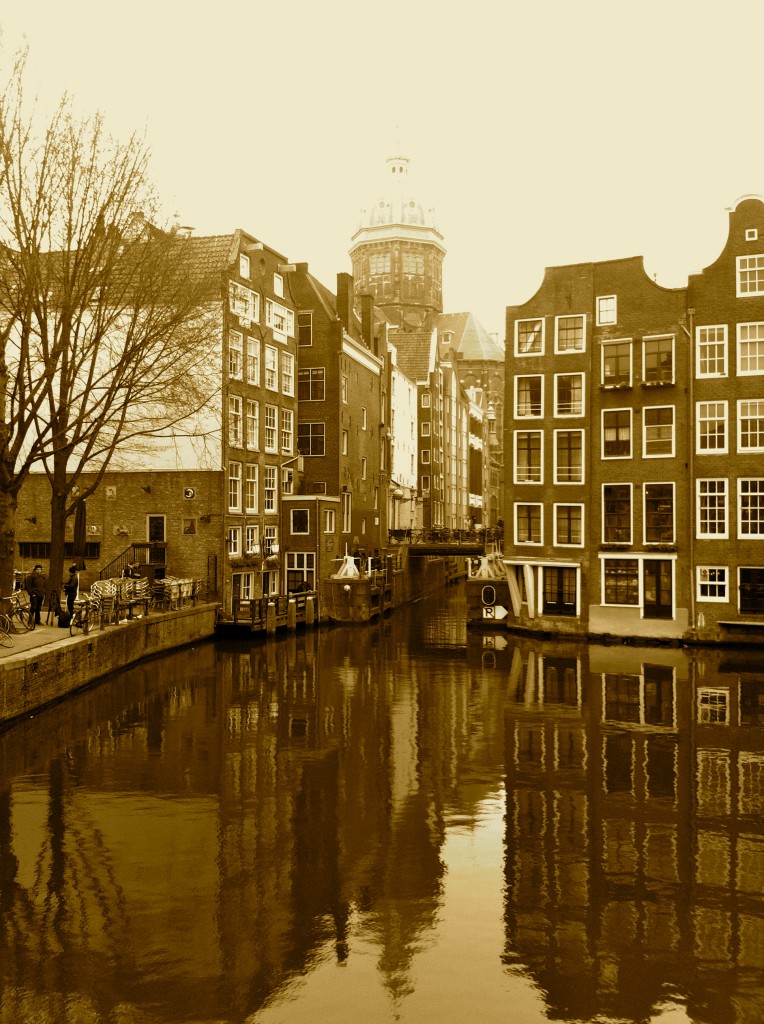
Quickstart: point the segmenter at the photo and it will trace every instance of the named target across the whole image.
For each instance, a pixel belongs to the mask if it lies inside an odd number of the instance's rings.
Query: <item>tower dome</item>
[[[443,237],[437,228],[433,209],[424,205],[413,192],[409,176],[409,159],[401,154],[387,159],[385,185],[379,198],[361,212],[359,226],[352,238],[350,252],[357,295],[367,291],[394,322],[413,328],[423,327],[433,314],[442,311],[442,262],[445,252]]]

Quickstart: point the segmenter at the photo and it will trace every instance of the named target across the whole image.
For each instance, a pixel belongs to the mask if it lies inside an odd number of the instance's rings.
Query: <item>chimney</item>
[[[353,279],[351,275],[343,272],[337,274],[337,314],[345,330],[350,334],[353,312]]]
[[[374,334],[373,311],[373,296],[369,294],[360,295],[362,336],[365,345],[378,356],[378,347],[377,340]]]

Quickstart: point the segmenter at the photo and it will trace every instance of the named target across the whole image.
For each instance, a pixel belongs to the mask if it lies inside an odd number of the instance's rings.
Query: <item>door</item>
[[[646,559],[643,563],[643,613],[645,618],[652,618],[669,619],[673,618],[673,603],[672,562],[668,560],[658,560]]]
[[[166,565],[166,551],[164,544],[166,539],[165,530],[165,515],[149,515],[147,518],[147,538],[151,545],[149,556],[149,562],[155,565]]]

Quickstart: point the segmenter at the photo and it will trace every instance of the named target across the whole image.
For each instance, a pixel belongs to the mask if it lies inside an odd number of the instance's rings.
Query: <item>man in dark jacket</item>
[[[30,625],[33,626],[41,623],[41,610],[46,591],[46,579],[43,573],[41,565],[37,564],[29,575],[25,579],[24,584],[24,588],[30,597]]]

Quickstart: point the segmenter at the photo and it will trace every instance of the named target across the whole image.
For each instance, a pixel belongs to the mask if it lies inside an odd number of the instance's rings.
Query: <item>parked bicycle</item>
[[[6,614],[0,612],[0,645],[7,647],[13,647],[13,640],[12,636],[13,628],[10,617]]]
[[[28,594],[23,591],[19,591],[1,600],[9,610],[4,613],[9,620],[14,633],[24,633],[35,628],[34,618],[31,612]]]
[[[90,629],[90,623],[91,603],[90,599],[87,598],[76,601],[73,614],[70,620],[69,627],[70,635],[74,636],[81,632],[87,634]]]

